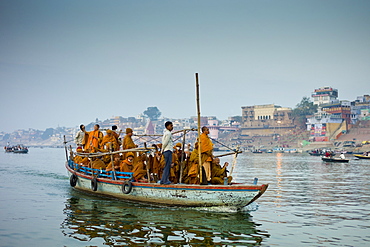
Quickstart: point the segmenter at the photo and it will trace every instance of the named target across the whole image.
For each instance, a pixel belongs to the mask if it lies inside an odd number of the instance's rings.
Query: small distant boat
[[[349,161],[349,159],[336,158],[330,157],[322,157],[322,160],[326,162],[335,162],[348,163]]]
[[[253,153],[264,153],[260,150],[255,150],[253,151],[251,152]]]
[[[358,154],[356,154],[352,155],[360,159],[370,159],[370,156],[366,156]]]
[[[8,145],[4,147],[5,152],[10,153],[10,152],[15,153],[28,153],[28,148],[22,144],[20,144],[12,146]]]
[[[313,151],[309,152],[310,155],[315,156],[320,156],[324,154],[323,152],[314,152]]]

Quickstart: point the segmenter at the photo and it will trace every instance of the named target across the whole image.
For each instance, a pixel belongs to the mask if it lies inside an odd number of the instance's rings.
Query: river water
[[[151,206],[88,195],[71,189],[64,165],[65,159],[64,149],[42,149],[32,148],[27,155],[0,152],[0,202],[1,207],[0,224],[0,246],[257,246],[370,246],[370,160],[357,160],[352,157],[348,164],[332,164],[322,162],[319,157],[314,157],[307,154],[258,154],[246,153],[239,156],[234,176],[236,182],[252,183],[256,176],[260,183],[269,183],[269,188],[261,198],[241,212],[234,212],[227,209],[205,209]],[[222,161],[230,161],[228,157]]]

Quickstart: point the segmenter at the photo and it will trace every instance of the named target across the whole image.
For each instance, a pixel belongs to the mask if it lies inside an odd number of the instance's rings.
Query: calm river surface
[[[268,183],[269,187],[265,194],[243,212],[231,212],[226,209],[217,209],[171,208],[145,205],[92,196],[72,190],[64,166],[65,158],[64,149],[42,149],[32,148],[28,154],[17,154],[0,152],[0,202],[1,207],[0,220],[0,246],[258,246],[370,246],[370,160],[357,160],[352,157],[348,164],[331,164],[322,162],[319,157],[312,157],[307,154],[258,154],[246,153],[240,155],[234,175],[236,182],[252,183],[255,177],[259,178],[259,184]]]

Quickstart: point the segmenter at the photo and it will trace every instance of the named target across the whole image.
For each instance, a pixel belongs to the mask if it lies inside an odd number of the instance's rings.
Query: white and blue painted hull
[[[124,193],[123,187],[125,180],[114,180],[104,177],[96,178],[96,192],[92,188],[92,184],[93,176],[84,174],[83,172],[78,172],[71,168],[67,161],[66,166],[69,178],[74,174],[78,177],[74,187],[75,189],[99,195],[107,196],[129,201],[134,201],[146,203],[178,206],[201,207],[212,207],[223,206],[240,209],[246,206],[260,197],[264,193],[268,186],[267,184],[259,186],[255,185],[238,184],[224,185],[199,185],[177,184],[163,185],[155,183],[132,182],[132,187],[130,193]]]

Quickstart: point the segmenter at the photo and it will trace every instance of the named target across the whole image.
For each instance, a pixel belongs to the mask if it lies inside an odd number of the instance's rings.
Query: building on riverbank
[[[295,129],[294,119],[292,116],[292,108],[283,107],[272,104],[266,105],[244,106],[242,108],[242,113],[241,136],[268,136],[281,135]]]

